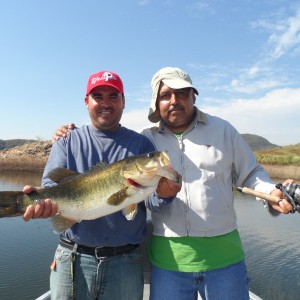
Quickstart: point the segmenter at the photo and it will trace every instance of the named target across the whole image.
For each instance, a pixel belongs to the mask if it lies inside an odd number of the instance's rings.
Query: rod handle
[[[257,197],[268,201],[271,202],[278,204],[278,203],[283,199],[277,196],[268,194],[267,194],[257,191],[254,190],[246,187],[240,188],[242,187],[238,187],[237,190],[243,193]]]

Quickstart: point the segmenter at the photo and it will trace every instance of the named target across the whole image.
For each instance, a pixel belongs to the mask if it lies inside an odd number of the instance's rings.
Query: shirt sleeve
[[[56,168],[66,168],[67,166],[67,158],[65,146],[66,142],[65,139],[61,138],[52,145],[51,151],[46,165],[43,173],[42,180],[42,185],[43,187],[48,186],[53,186],[57,184],[49,178],[48,175],[50,171]]]

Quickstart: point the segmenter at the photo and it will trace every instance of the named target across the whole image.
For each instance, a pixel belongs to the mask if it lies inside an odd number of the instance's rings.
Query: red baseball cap
[[[90,76],[88,81],[86,95],[90,94],[91,91],[95,88],[99,86],[109,86],[113,87],[123,94],[124,90],[122,81],[119,76],[115,73],[108,71],[101,71],[101,72],[94,74]]]

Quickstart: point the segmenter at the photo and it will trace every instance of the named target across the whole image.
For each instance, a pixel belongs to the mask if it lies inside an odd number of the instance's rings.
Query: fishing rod
[[[240,192],[260,198],[268,201],[269,202],[275,203],[277,204],[284,199],[286,199],[290,202],[293,207],[291,213],[293,213],[300,209],[300,185],[293,183],[284,186],[280,183],[278,183],[277,185],[276,183],[276,188],[281,190],[284,196],[284,198],[279,197],[274,195],[267,194],[245,187],[237,187],[237,190]]]

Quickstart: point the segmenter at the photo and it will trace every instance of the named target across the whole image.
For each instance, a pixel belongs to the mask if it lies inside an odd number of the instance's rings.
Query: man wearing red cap
[[[146,229],[146,209],[144,203],[139,203],[137,214],[133,220],[129,221],[119,212],[94,220],[77,223],[60,235],[60,242],[56,251],[50,278],[51,299],[90,299],[141,300],[143,296],[143,273],[141,249],[137,246],[145,239]],[[66,168],[82,173],[88,170],[100,161],[108,163],[112,163],[130,156],[148,153],[154,151],[153,145],[146,137],[120,125],[120,121],[125,105],[125,101],[123,84],[119,76],[115,73],[106,71],[91,75],[88,81],[86,93],[84,101],[89,113],[92,124],[76,128],[66,137],[54,143],[43,174],[42,186],[50,186],[56,184],[46,175],[52,170],[59,167]],[[46,218],[57,214],[57,206],[47,200],[40,205],[31,206],[27,209],[23,217],[26,221],[32,218]],[[164,199],[160,196],[168,197],[175,195],[180,188],[180,184],[170,182],[166,184],[166,180],[162,180],[152,199]],[[23,191],[29,193],[34,187],[25,186]]]

